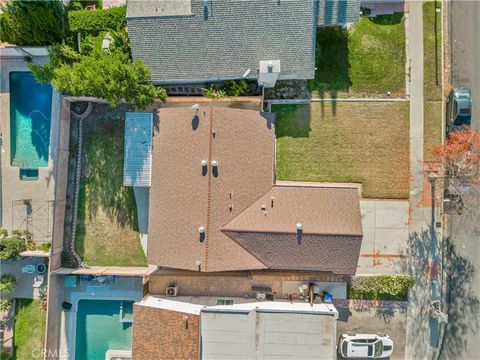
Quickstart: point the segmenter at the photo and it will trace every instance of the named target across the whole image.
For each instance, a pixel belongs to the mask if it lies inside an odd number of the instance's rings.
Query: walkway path
[[[408,249],[409,253],[408,266],[408,272],[415,277],[416,283],[410,294],[407,320],[406,359],[434,359],[438,353],[438,323],[430,319],[426,313],[430,301],[439,298],[438,288],[432,280],[440,280],[441,267],[438,232],[434,226],[435,221],[441,221],[430,206],[423,206],[422,201],[424,189],[431,189],[425,182],[423,163],[424,131],[424,77],[423,22],[423,2],[416,0],[409,0],[409,25],[407,31],[408,35],[411,73],[410,82],[410,172],[411,176],[410,195],[410,212]]]

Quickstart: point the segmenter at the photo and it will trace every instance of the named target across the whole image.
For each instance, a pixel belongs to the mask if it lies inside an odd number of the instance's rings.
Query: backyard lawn
[[[35,349],[43,349],[44,345],[46,320],[46,311],[41,308],[39,300],[25,299],[16,299],[15,317],[14,340],[15,354],[14,359],[23,360],[32,358],[32,351]]]
[[[339,182],[359,182],[363,184],[363,196],[371,198],[408,198],[409,192],[409,103],[372,103],[319,102],[308,105],[274,105],[271,110],[277,114],[276,126],[277,146],[276,172],[278,180],[293,180]]]
[[[132,187],[123,187],[123,167],[124,123],[121,119],[115,123],[98,121],[94,130],[85,135],[86,160],[83,165],[78,210],[78,221],[75,246],[76,250],[87,265],[146,266],[146,260],[139,239],[135,198]]]
[[[325,28],[317,30],[316,65],[317,69],[314,80],[310,80],[310,88],[316,95],[323,97],[327,91],[333,97],[337,96],[342,97],[349,96],[358,97],[378,95],[384,97],[389,90],[393,96],[405,96],[405,33],[403,12],[392,15],[379,16],[373,19],[362,18],[350,30]]]

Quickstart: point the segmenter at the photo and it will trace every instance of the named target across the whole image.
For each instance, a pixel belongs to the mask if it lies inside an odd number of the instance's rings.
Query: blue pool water
[[[36,82],[33,76],[30,72],[10,72],[10,121],[11,155],[11,165],[17,167],[29,168],[46,167],[48,163],[50,137],[51,117],[52,95],[52,87],[49,85],[42,85]]]
[[[78,307],[76,325],[76,335],[75,360],[104,360],[106,351],[110,349],[121,350],[131,350],[131,322],[122,322],[120,316],[120,309],[122,301],[112,300],[79,300]],[[122,305],[130,310],[132,306],[133,302],[124,300]]]

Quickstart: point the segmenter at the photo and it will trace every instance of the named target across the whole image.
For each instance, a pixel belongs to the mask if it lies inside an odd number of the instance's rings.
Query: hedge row
[[[97,35],[102,31],[122,29],[126,26],[126,6],[121,6],[103,10],[83,10],[69,11],[68,16],[69,30],[75,32],[80,32],[85,35]]]
[[[408,290],[416,283],[412,276],[405,275],[380,275],[376,276],[368,276],[354,277],[351,282],[348,292],[348,299],[373,300],[387,300],[404,301],[408,299]]]

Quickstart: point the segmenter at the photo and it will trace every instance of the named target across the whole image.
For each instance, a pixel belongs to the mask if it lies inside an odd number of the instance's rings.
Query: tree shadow
[[[326,28],[320,28],[317,30],[316,45],[315,62],[316,70],[314,79],[309,81],[309,86],[311,91],[318,91],[322,98],[328,93],[332,95],[340,91],[347,91],[352,83],[349,76],[349,70],[350,66],[348,56],[348,31],[343,29],[328,27]]]
[[[379,15],[375,17],[369,17],[368,20],[378,25],[392,25],[401,23],[404,13],[402,12],[398,12],[390,15]]]
[[[311,106],[310,104],[304,104],[298,105],[294,104],[282,105],[272,105],[272,110],[275,114],[275,130],[277,138],[286,137],[298,138],[303,137],[309,137],[310,130]]]
[[[478,334],[480,323],[479,317],[480,313],[480,301],[472,289],[472,285],[474,281],[475,267],[470,261],[460,254],[450,239],[446,239],[444,251],[448,254],[448,260],[446,268],[447,282],[448,324],[446,324],[444,340],[441,347],[440,358],[445,359],[461,358],[468,346],[467,335],[470,333]]]

